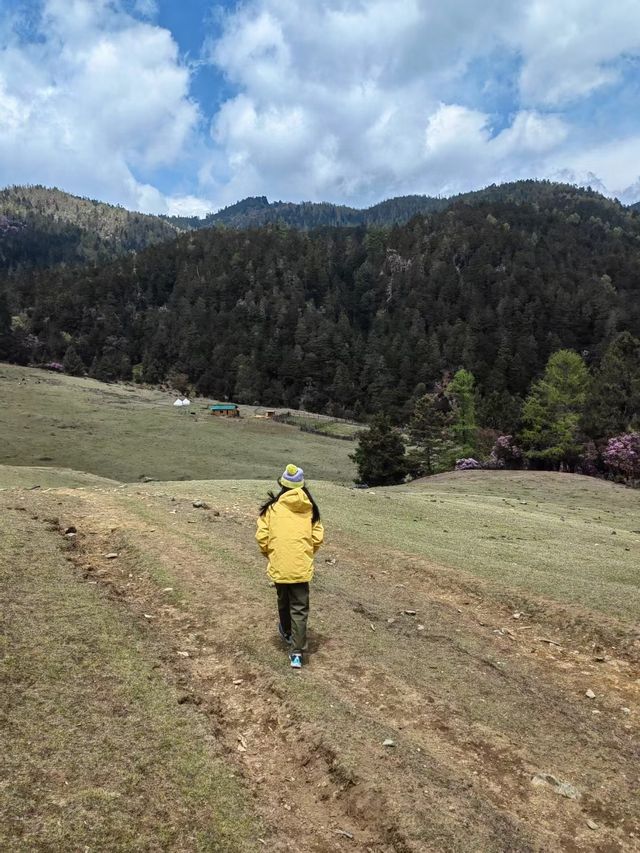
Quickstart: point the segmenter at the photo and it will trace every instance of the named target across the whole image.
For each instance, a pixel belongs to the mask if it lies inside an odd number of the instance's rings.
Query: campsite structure
[[[240,417],[240,411],[238,405],[231,403],[218,403],[210,406],[210,411],[212,415],[222,417]]]

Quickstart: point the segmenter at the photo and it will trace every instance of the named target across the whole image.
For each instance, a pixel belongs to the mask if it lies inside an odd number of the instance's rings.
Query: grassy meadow
[[[167,394],[0,365],[2,447],[0,454],[0,848],[14,850],[231,851],[421,853],[425,851],[631,851],[640,832],[633,791],[637,770],[638,685],[637,630],[640,606],[640,492],[591,478],[538,472],[456,472],[392,488],[352,489],[352,444],[250,416],[236,422],[213,419],[197,401],[197,417],[173,409]],[[326,543],[318,558],[312,595],[311,652],[301,674],[292,675],[274,629],[275,605],[254,540],[256,510],[285,462],[303,465],[326,522]],[[574,802],[530,783],[539,772],[572,783],[580,793]]]
[[[354,468],[348,456],[353,450],[352,443],[300,432],[298,427],[255,418],[253,407],[241,407],[241,419],[215,418],[208,413],[209,400],[194,398],[189,412],[173,408],[173,395],[135,386],[109,385],[85,378],[76,378],[8,365],[0,365],[0,399],[6,401],[0,410],[0,465],[49,466],[76,470],[125,482],[136,481],[146,476],[158,480],[181,480],[255,478],[273,479],[289,460],[304,465],[316,478],[346,483],[352,480]]]
[[[511,588],[567,604],[574,604],[635,623],[640,611],[640,493],[590,478],[539,472],[486,472],[458,472],[418,481],[407,486],[361,490],[326,482],[309,483],[321,507],[329,533],[329,544],[336,539],[358,551],[376,554],[401,563],[418,556],[444,568],[461,570],[501,588]],[[250,517],[266,493],[267,483],[251,480],[234,482],[154,483],[142,487],[147,491],[210,500],[215,506],[234,507]]]

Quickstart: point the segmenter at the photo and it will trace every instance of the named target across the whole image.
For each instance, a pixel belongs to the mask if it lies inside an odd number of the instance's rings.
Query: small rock
[[[405,610],[402,612],[406,615],[411,616],[415,616],[417,611],[413,610]]]
[[[177,651],[177,655],[185,658],[189,658],[190,656],[189,652],[187,651]]]
[[[395,618],[391,617],[387,619],[387,623],[388,625],[392,625],[396,622]]]
[[[382,745],[385,747],[395,747],[395,744],[396,745],[394,740],[390,738],[388,738],[384,740]]]
[[[587,819],[586,823],[589,829],[593,830],[597,830],[598,828],[598,824],[594,821],[591,819]]]
[[[580,798],[580,793],[575,787],[568,783],[559,780],[551,774],[545,773],[536,773],[531,780],[531,784],[538,786],[549,786],[557,793],[566,798],[575,800]]]
[[[171,592],[173,591],[173,587],[165,587],[167,588],[163,588],[162,592],[165,593]]]
[[[631,709],[627,707],[622,707],[621,710],[623,714],[628,715],[631,713]]]
[[[76,534],[77,530],[75,526],[69,526],[64,530],[64,534],[67,535],[72,534]]]
[[[72,533],[66,533],[64,537],[70,540],[71,540],[75,538],[77,534],[74,532],[70,532]]]
[[[420,623],[417,627],[418,632],[419,631],[423,631],[425,630],[425,626],[421,624]]]
[[[194,508],[208,509],[211,507],[204,501],[200,500],[196,500],[191,503]]]
[[[117,559],[119,555],[119,554],[115,552],[113,552],[105,554],[105,558],[110,560],[113,559]]]
[[[516,612],[512,614],[512,618],[515,619],[520,619],[523,614],[522,612]]]
[[[332,565],[336,564],[336,558],[332,557],[333,558],[327,558],[325,559],[325,563]]]
[[[595,699],[596,697],[595,693],[590,689],[589,689],[585,692],[585,696],[590,699]]]

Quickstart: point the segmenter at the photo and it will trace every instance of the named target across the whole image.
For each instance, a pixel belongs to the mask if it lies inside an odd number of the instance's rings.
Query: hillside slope
[[[15,186],[0,191],[0,272],[17,268],[48,267],[60,264],[103,263],[130,251],[139,251],[155,243],[174,238],[180,229],[158,217],[128,211],[123,208],[84,198],[77,197],[61,191],[40,186]]]
[[[416,194],[391,198],[363,209],[328,203],[307,202],[297,203],[279,201],[269,202],[265,196],[249,197],[204,217],[166,217],[167,221],[183,229],[196,229],[220,226],[242,229],[275,224],[306,230],[318,227],[373,226],[387,227],[408,222],[412,217],[442,211],[460,203],[473,204],[492,202],[545,205],[560,193],[573,197],[589,193],[612,210],[619,204],[590,191],[570,185],[547,181],[522,180],[496,185],[448,197],[436,197]]]
[[[521,397],[542,371],[550,353],[563,347],[585,352],[593,365],[618,330],[640,335],[640,221],[635,213],[597,194],[566,186],[525,182],[504,187],[508,201],[486,197],[459,201],[449,209],[391,228],[317,229],[308,233],[273,226],[247,231],[212,229],[196,231],[98,269],[43,271],[10,279],[6,315],[21,316],[14,334],[15,360],[61,360],[71,343],[85,368],[101,380],[129,379],[134,368],[149,383],[161,382],[173,367],[185,372],[201,393],[242,402],[310,409],[347,417],[381,409],[406,416],[414,396],[462,365],[474,373],[483,397],[494,392]],[[499,399],[496,411],[509,411],[509,405]]]
[[[243,418],[230,420],[212,417],[208,411],[209,399],[194,399],[189,411],[174,408],[172,394],[133,386],[109,385],[90,379],[60,376],[44,371],[0,364],[0,398],[12,402],[0,409],[0,433],[4,438],[0,451],[0,464],[30,466],[31,485],[50,486],[57,469],[82,469],[90,485],[90,475],[131,483],[147,476],[156,480],[227,479],[263,477],[273,482],[290,460],[306,468],[313,479],[327,479],[351,483],[355,470],[347,455],[353,451],[353,443],[320,435],[301,432],[297,427],[255,418],[252,408],[242,409]]]
[[[318,227],[336,227],[366,225],[377,225],[390,226],[397,223],[405,223],[415,215],[444,209],[448,205],[448,200],[426,196],[412,195],[389,199],[365,209],[327,203],[308,202],[296,203],[279,201],[271,202],[265,197],[249,197],[202,218],[192,217],[166,217],[168,221],[180,227],[196,229],[220,226],[243,229],[275,224],[306,230]]]
[[[479,478],[452,477],[431,486],[358,492],[326,483],[316,489],[328,533],[312,587],[311,649],[301,674],[292,674],[275,630],[275,599],[254,541],[256,507],[268,484],[263,481],[156,483],[138,486],[1,492],[0,499],[9,536],[0,537],[0,562],[11,604],[13,645],[26,650],[29,619],[49,600],[46,643],[32,648],[39,673],[52,672],[65,659],[65,680],[41,676],[19,707],[4,708],[14,738],[2,748],[16,774],[32,785],[12,789],[0,814],[0,840],[18,825],[27,849],[67,836],[85,841],[88,813],[93,831],[114,833],[126,850],[137,813],[142,838],[165,837],[163,850],[194,849],[183,840],[188,825],[222,841],[195,849],[242,849],[243,838],[280,853],[306,850],[405,853],[481,851],[612,850],[631,853],[640,830],[636,805],[638,710],[638,637],[633,613],[618,606],[638,601],[637,564],[640,540],[631,528],[639,510],[635,496],[619,487],[568,476],[484,474]],[[47,707],[46,746],[62,731],[75,700],[74,745],[99,758],[74,771],[74,754],[60,747],[40,753],[44,741],[29,736],[28,725]],[[5,699],[20,692],[19,657],[8,658]],[[605,505],[615,511],[616,537],[598,517]],[[33,547],[47,568],[31,571]],[[195,497],[207,500],[212,510],[193,508]],[[131,800],[130,787],[155,794]],[[483,549],[493,549],[493,563],[483,566]],[[96,728],[99,707],[112,710]],[[261,822],[260,842],[249,811]],[[115,801],[120,821],[110,831]]]

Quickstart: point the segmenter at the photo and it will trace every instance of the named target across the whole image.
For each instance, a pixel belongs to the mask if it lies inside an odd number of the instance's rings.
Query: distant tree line
[[[358,468],[359,481],[368,485],[391,485],[409,477],[427,475],[450,469],[521,468],[563,470],[591,475],[605,475],[640,486],[640,340],[623,331],[610,343],[597,369],[590,371],[581,355],[571,350],[559,350],[551,355],[542,376],[533,382],[510,434],[478,425],[476,411],[477,396],[473,374],[464,369],[458,370],[450,381],[418,399],[406,430],[397,429],[386,414],[375,415],[368,431],[361,433],[358,447],[352,456]]]

